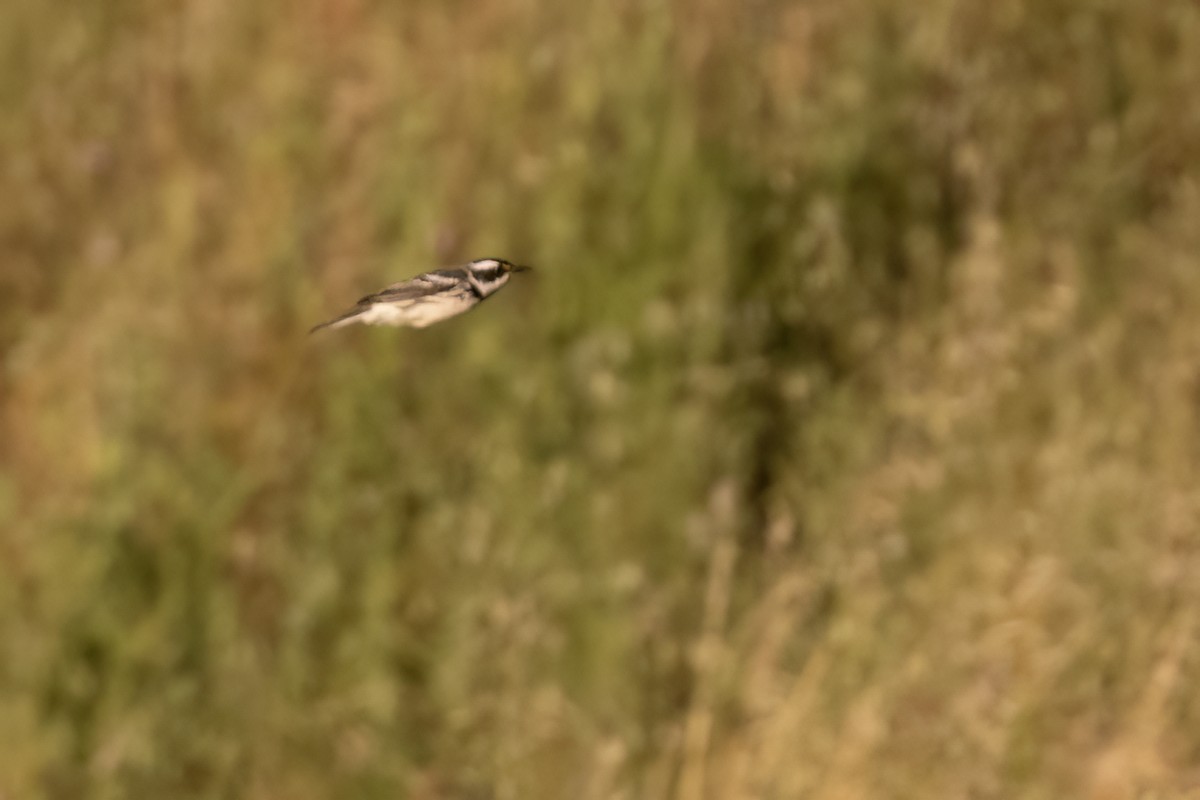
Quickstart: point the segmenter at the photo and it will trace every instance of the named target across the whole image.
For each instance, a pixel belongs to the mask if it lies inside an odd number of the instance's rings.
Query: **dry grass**
[[[266,2],[100,3],[0,5],[0,243],[0,798],[152,797],[673,798],[1111,798],[1200,796],[1200,622],[1199,365],[1200,361],[1200,11],[1194,3],[928,2],[593,3],[569,8],[528,0],[436,4],[333,0]],[[540,269],[471,316],[424,332],[360,331],[309,340],[302,332],[359,292],[428,266],[482,255],[512,256]]]

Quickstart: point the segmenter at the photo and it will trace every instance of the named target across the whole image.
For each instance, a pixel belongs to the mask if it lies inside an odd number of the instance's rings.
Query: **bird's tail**
[[[362,308],[356,308],[330,320],[317,325],[310,329],[309,333],[311,334],[323,329],[337,329],[355,323],[362,312]]]

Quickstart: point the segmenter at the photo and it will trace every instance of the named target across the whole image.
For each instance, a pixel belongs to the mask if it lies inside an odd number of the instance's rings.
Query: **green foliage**
[[[1200,656],[1200,462],[1196,405],[1200,299],[1200,11],[1194,3],[715,2],[554,4],[520,0],[455,3],[330,1],[0,4],[0,591],[0,798],[749,798],[1175,796],[1196,786],[1200,701],[1189,679]],[[366,291],[433,266],[488,255],[537,265],[476,312],[424,331],[350,329],[307,338],[307,328]]]

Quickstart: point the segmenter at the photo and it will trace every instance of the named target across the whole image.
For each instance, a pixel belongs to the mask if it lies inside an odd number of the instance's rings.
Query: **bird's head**
[[[480,291],[486,296],[497,290],[507,283],[512,273],[525,271],[530,268],[501,259],[486,258],[473,261],[468,264],[464,268],[472,277]]]
[[[510,273],[521,272],[530,270],[531,268],[527,266],[519,265],[503,259],[486,258],[473,261],[466,267],[474,273],[491,273],[499,275],[506,275]]]
[[[506,273],[511,273],[522,272],[531,270],[531,268],[524,265],[520,265],[501,259],[489,259],[499,266],[502,271]]]

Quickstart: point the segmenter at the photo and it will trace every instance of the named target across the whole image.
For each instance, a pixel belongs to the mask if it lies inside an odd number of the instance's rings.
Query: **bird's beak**
[[[510,271],[513,272],[520,272],[531,271],[532,269],[531,267],[522,265],[513,265]]]

